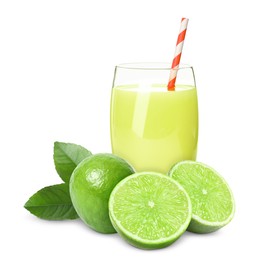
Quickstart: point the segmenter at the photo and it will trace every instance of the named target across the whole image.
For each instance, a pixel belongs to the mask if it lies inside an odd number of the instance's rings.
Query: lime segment
[[[234,199],[230,188],[225,180],[212,168],[202,163],[191,161],[182,161],[173,166],[168,175],[181,184],[187,192],[192,202],[192,220],[187,230],[198,233],[207,233],[215,231],[229,223],[233,217],[235,208],[234,205]]]
[[[112,224],[119,234],[131,244],[140,248],[150,249],[161,248],[169,245],[181,236],[188,226],[191,218],[191,202],[186,192],[179,184],[169,177],[159,173],[149,172],[136,173],[127,177],[118,184],[114,189],[111,194],[109,202],[109,213]]]

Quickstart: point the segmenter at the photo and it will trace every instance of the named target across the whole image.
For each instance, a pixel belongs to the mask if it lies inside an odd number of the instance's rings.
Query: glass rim
[[[167,62],[131,62],[129,63],[122,63],[115,66],[117,70],[117,68],[121,69],[138,70],[171,70],[171,63]],[[176,70],[185,69],[193,69],[193,67],[191,65],[187,64],[182,64],[182,62]]]

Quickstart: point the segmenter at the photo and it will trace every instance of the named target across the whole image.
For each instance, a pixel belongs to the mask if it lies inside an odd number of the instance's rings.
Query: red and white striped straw
[[[177,41],[176,46],[174,57],[172,64],[169,80],[168,85],[168,90],[175,90],[175,84],[177,75],[177,71],[179,67],[182,51],[186,33],[188,23],[188,19],[186,18],[182,18],[181,23],[181,24]]]

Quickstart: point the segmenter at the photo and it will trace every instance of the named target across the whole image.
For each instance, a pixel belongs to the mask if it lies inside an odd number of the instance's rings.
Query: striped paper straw
[[[177,41],[176,46],[174,57],[172,64],[169,80],[168,85],[168,90],[173,91],[171,90],[175,90],[175,85],[177,73],[177,71],[179,67],[182,51],[185,37],[188,23],[188,19],[186,18],[182,18],[181,23],[181,24]]]

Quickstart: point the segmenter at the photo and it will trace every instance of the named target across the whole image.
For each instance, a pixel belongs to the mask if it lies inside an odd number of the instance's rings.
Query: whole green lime
[[[74,170],[70,179],[70,194],[73,205],[80,218],[91,228],[102,233],[114,233],[116,232],[110,221],[108,209],[108,203],[110,194],[117,183],[134,172],[133,168],[124,160],[112,154],[102,153],[104,154],[99,154],[93,155],[83,160]]]

